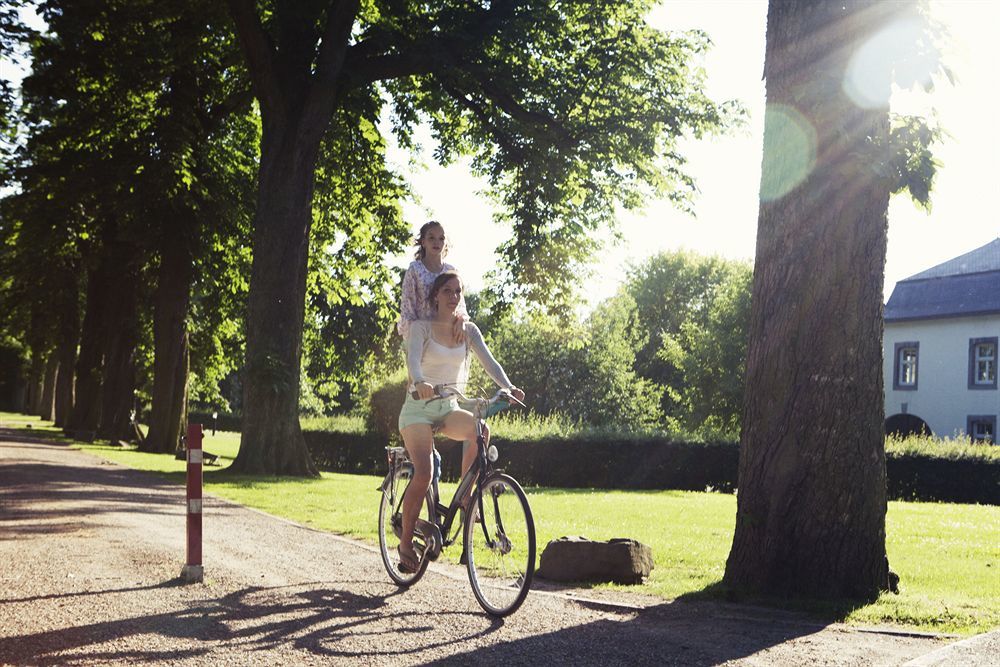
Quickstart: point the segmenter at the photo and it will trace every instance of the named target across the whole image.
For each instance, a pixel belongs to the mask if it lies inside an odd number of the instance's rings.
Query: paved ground
[[[491,619],[477,607],[462,569],[436,565],[416,587],[405,591],[392,585],[372,547],[303,527],[216,499],[205,500],[205,583],[181,586],[178,578],[184,559],[184,490],[147,474],[123,468],[69,448],[0,432],[0,664],[69,665],[146,663],[195,665],[352,664],[466,664],[475,661],[513,665],[901,665],[916,659],[920,665],[989,665],[1000,653],[1000,633],[952,646],[947,639],[812,623],[794,615],[732,605],[631,599],[641,606],[584,603],[564,595],[533,591],[522,609],[504,622]]]

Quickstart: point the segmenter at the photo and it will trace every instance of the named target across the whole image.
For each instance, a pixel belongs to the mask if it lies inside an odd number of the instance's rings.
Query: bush
[[[401,369],[389,377],[380,385],[375,388],[369,397],[368,410],[365,421],[368,432],[392,440],[398,439],[398,418],[404,402],[408,376],[405,369]]]
[[[658,425],[662,422],[659,406],[661,389],[633,373],[634,343],[630,337],[632,313],[617,301],[599,307],[585,324],[576,324],[538,313],[528,313],[516,321],[508,321],[488,332],[489,346],[513,382],[526,392],[526,401],[533,413],[544,415],[563,413],[573,420],[625,429]],[[474,385],[484,384],[485,374],[478,370],[473,375]]]
[[[387,461],[384,449],[388,442],[387,438],[374,434],[359,435],[352,433],[343,433],[324,431],[303,431],[303,435],[310,454],[318,468],[323,470],[354,474],[384,475],[387,469]]]
[[[958,460],[937,458],[924,455],[909,455],[887,456],[887,479],[888,495],[890,499],[931,501],[961,503],[975,503],[1000,506],[1000,460],[979,460],[971,458]]]
[[[188,412],[188,423],[201,423],[204,431],[210,431],[214,428],[220,431],[241,432],[242,426],[242,417],[239,415],[219,411],[217,420],[213,419],[212,412],[194,411]]]

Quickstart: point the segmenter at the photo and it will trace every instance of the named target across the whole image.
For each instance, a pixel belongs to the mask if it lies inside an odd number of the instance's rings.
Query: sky
[[[708,94],[715,100],[737,99],[749,110],[749,125],[729,135],[681,144],[699,190],[694,202],[695,217],[680,212],[666,202],[653,202],[641,213],[622,212],[618,220],[624,241],[606,248],[593,262],[594,275],[585,282],[584,295],[591,306],[615,293],[630,264],[638,264],[656,252],[680,249],[750,261],[754,256],[763,137],[764,83],[762,79],[766,20],[766,0],[665,0],[647,19],[653,26],[666,30],[701,29],[708,33],[714,45],[705,58]],[[891,102],[893,112],[929,114],[932,108],[949,136],[934,151],[943,164],[936,178],[930,215],[918,208],[906,197],[898,194],[890,202],[885,294],[887,300],[896,282],[1000,237],[1000,215],[992,204],[1000,171],[1000,127],[995,120],[1000,99],[1000,59],[995,28],[1000,24],[1000,2],[988,0],[939,0],[931,3],[932,15],[941,20],[952,34],[945,52],[957,84],[939,83],[931,95],[896,91]],[[407,156],[393,151],[390,158],[409,177],[417,199],[404,205],[404,214],[415,230],[429,218],[443,222],[451,248],[449,256],[472,290],[483,287],[483,276],[498,260],[493,250],[506,239],[506,230],[493,223],[486,182],[471,174],[466,161],[442,169],[432,161],[433,139],[424,135],[424,168],[410,169]],[[404,266],[412,257],[409,253],[392,261]]]

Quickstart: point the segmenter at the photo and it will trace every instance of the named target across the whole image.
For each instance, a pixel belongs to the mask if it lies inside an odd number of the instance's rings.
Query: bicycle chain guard
[[[426,555],[429,560],[434,561],[440,556],[443,544],[443,539],[439,525],[418,518],[414,528],[414,534],[422,538],[426,544]]]

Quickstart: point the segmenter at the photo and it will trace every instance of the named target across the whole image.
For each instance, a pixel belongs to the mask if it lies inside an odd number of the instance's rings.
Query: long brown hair
[[[435,226],[439,228],[444,232],[443,226],[439,221],[431,220],[422,225],[415,240],[415,244],[418,248],[415,254],[415,258],[418,260],[422,260],[426,253],[422,244],[428,231]],[[448,250],[447,237],[442,252],[442,257],[446,256]]]

